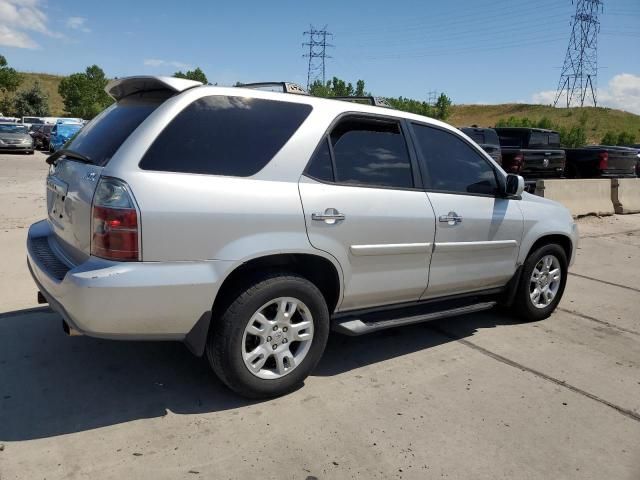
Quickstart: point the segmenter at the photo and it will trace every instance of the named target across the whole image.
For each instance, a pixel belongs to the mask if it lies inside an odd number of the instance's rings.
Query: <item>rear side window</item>
[[[224,96],[210,96],[196,100],[174,118],[154,142],[140,162],[140,168],[149,170],[245,177],[255,174],[267,164],[291,137],[311,112],[311,105],[252,98]]]
[[[330,135],[333,150],[335,166],[335,181],[339,183],[373,186],[381,186],[397,188],[410,188],[414,186],[411,164],[406,143],[399,124],[394,121],[385,121],[370,119],[350,118],[342,121],[334,128]]]
[[[65,148],[72,150],[89,158],[94,165],[105,166],[122,144],[131,134],[164,100],[166,95],[159,98],[157,94],[152,95],[146,94],[139,94],[127,97],[112,105],[85,126],[78,134]]]
[[[333,170],[330,150],[329,147],[328,139],[325,138],[318,148],[307,169],[306,174],[311,177],[318,180],[330,182],[334,181]]]
[[[494,170],[483,156],[458,136],[443,130],[418,124],[413,124],[416,137],[428,175],[428,188],[439,191],[455,193],[464,193],[492,195],[496,193],[497,182]]]

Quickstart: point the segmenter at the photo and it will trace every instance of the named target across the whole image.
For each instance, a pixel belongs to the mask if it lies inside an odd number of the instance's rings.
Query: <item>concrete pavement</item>
[[[0,252],[0,375],[0,479],[245,478],[301,479],[388,478],[531,479],[640,479],[640,242],[640,215],[581,219],[582,244],[560,309],[548,320],[524,325],[497,311],[472,315],[355,338],[333,335],[323,360],[303,388],[283,398],[253,403],[237,397],[221,385],[202,360],[193,357],[182,344],[108,341],[62,335],[59,316],[35,305],[35,289],[24,263],[24,227],[44,214],[44,157],[0,155]]]

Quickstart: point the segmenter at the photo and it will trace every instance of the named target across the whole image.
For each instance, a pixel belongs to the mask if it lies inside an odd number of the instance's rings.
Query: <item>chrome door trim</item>
[[[498,241],[482,241],[460,242],[435,242],[435,251],[442,252],[476,251],[482,251],[498,249],[514,248],[518,246],[518,241],[514,240],[502,240]]]
[[[408,243],[404,244],[384,244],[362,245],[350,245],[350,253],[355,256],[395,255],[398,254],[411,254],[430,253],[431,243]]]

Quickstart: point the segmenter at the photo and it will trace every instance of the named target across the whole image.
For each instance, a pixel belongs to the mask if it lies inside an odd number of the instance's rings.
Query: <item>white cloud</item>
[[[144,59],[144,66],[155,67],[173,67],[181,69],[186,69],[190,68],[190,65],[182,62],[174,61],[170,61],[159,59]]]
[[[599,106],[604,106],[624,110],[633,113],[640,114],[640,75],[636,75],[627,73],[623,73],[614,76],[609,82],[606,87],[598,89],[597,97]],[[553,104],[555,99],[556,91],[552,90],[538,92],[532,95],[532,102],[542,104]],[[577,103],[574,98],[572,106]]]
[[[51,31],[47,26],[48,18],[43,9],[43,4],[41,0],[0,0],[0,46],[6,46],[33,49],[39,47],[38,43],[30,36],[33,32],[57,38],[63,37],[60,33]]]
[[[82,32],[88,33],[92,31],[86,26],[87,18],[78,16],[74,16],[68,18],[66,23],[67,27],[74,30],[78,30]]]

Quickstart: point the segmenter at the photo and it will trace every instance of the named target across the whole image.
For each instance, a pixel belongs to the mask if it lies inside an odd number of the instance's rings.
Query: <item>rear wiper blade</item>
[[[72,150],[68,149],[62,149],[55,152],[46,159],[46,161],[49,165],[53,165],[61,156],[63,156],[77,160],[78,160],[84,163],[92,164],[94,162],[90,158],[86,156]]]

